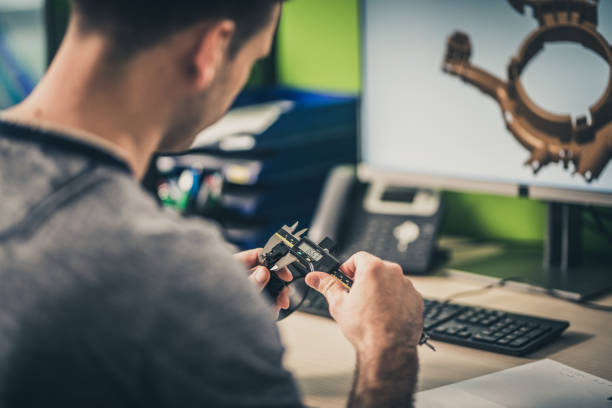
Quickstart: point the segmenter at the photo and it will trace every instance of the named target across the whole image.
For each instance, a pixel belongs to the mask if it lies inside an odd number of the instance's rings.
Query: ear
[[[235,23],[231,20],[222,20],[206,27],[202,32],[192,61],[195,73],[194,84],[198,90],[203,90],[209,87],[217,75],[228,53],[230,44],[235,32]]]

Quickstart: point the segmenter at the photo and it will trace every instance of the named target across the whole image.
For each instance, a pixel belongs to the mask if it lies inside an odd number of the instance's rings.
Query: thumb
[[[321,293],[326,299],[329,305],[334,306],[341,302],[347,293],[346,291],[339,281],[329,274],[322,272],[312,272],[307,275],[305,279],[307,285]]]
[[[270,279],[270,272],[264,267],[260,266],[253,269],[251,274],[248,279],[254,284],[259,291],[262,291],[268,283]]]

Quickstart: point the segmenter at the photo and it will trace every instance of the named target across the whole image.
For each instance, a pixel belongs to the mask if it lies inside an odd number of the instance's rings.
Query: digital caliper
[[[294,234],[298,226],[297,222],[292,226],[284,226],[271,237],[265,246],[259,257],[260,263],[265,266],[272,272],[279,270],[297,262],[305,269],[311,272],[317,271],[328,273],[338,280],[348,292],[352,288],[353,280],[340,270],[341,263],[329,253],[335,244],[330,238],[326,238],[318,244],[303,236],[307,232],[306,228]],[[287,286],[287,282],[283,281],[274,273],[271,273],[271,280],[264,290],[272,299],[276,299],[283,288]],[[428,343],[429,337],[424,331],[418,345],[424,344],[435,351],[434,347]]]

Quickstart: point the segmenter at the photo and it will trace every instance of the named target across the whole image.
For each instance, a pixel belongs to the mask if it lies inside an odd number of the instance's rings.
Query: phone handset
[[[356,182],[356,171],[354,166],[345,165],[334,168],[330,173],[324,186],[314,218],[308,235],[311,240],[318,242],[328,237],[338,242],[343,215],[346,211],[348,202]]]

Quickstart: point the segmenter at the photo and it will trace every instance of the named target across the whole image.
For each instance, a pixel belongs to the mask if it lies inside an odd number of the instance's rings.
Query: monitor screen
[[[9,107],[23,100],[32,90],[35,85],[42,76],[47,64],[45,36],[44,0],[0,0],[0,109]]]
[[[363,0],[364,57],[361,138],[361,162],[366,168],[382,173],[404,174],[409,178],[443,181],[441,185],[448,187],[470,181],[490,186],[503,185],[535,187],[564,192],[567,199],[580,201],[580,194],[594,193],[612,201],[612,163],[605,162],[597,177],[590,181],[580,174],[575,174],[575,163],[569,160],[566,169],[562,160],[546,163],[544,159],[535,156],[507,126],[513,115],[505,114],[498,99],[481,91],[475,84],[442,70],[449,40],[457,31],[471,42],[470,64],[504,82],[508,81],[508,68],[511,58],[519,53],[521,45],[540,25],[528,7],[522,15],[506,1],[458,0]],[[599,55],[577,43],[556,42],[547,44],[527,65],[520,76],[523,87],[531,100],[542,109],[555,114],[569,114],[574,124],[584,114],[588,124],[594,123],[588,112],[590,106],[602,96],[610,78],[610,66]],[[599,22],[596,29],[608,42],[612,42],[612,1],[601,1],[598,6]],[[554,139],[558,136],[550,126],[528,129],[534,134]],[[612,124],[607,135],[612,144]],[[531,166],[525,164],[532,157]]]

